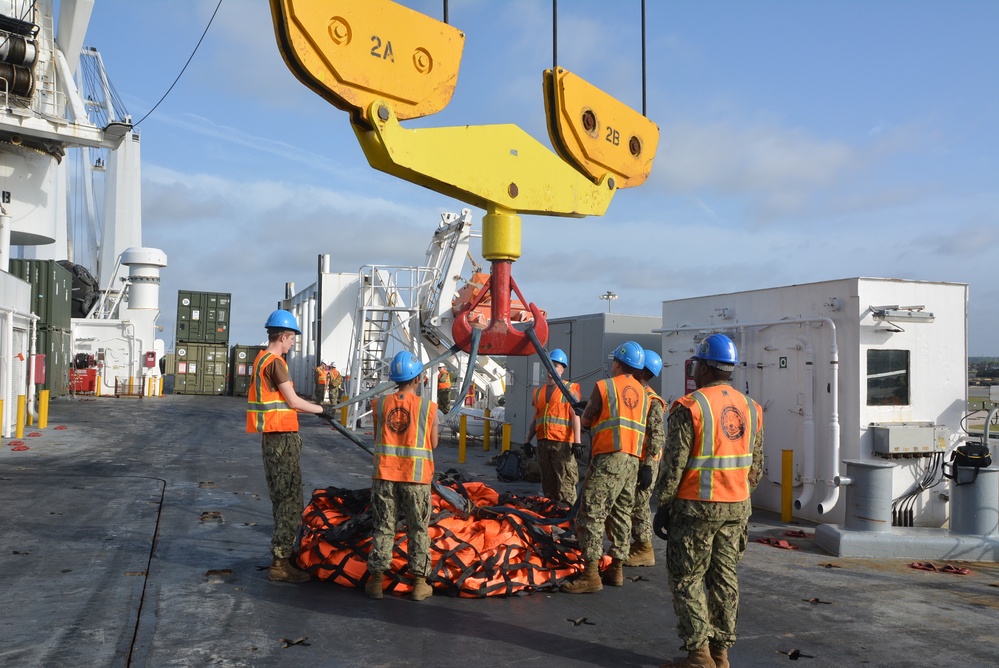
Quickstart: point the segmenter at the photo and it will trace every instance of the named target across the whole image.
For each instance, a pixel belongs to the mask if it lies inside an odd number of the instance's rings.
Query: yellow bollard
[[[490,449],[490,435],[491,430],[490,428],[491,422],[490,417],[491,413],[489,409],[484,409],[483,435],[484,445],[483,450],[487,453]]]
[[[25,399],[25,395],[18,395],[17,411],[16,418],[16,438],[20,439],[23,438],[25,422],[25,410],[26,406]]]
[[[164,382],[165,378],[162,376],[159,377],[158,392],[158,396],[162,397],[164,392]]]
[[[41,430],[47,428],[50,394],[50,390],[41,390],[39,396],[39,419],[38,426]]]
[[[502,426],[502,451],[505,452],[510,450],[511,444],[511,425],[508,423],[504,423]]]
[[[34,416],[29,412],[28,411],[25,418],[26,422],[26,426],[33,426],[34,422]]]
[[[467,417],[465,414],[461,414],[459,418],[459,435],[458,458],[458,463],[466,463],[467,434],[466,430],[467,424]]]
[[[95,396],[101,396],[101,389],[102,379],[99,374],[95,376]]]
[[[782,450],[781,489],[781,518],[782,522],[791,522],[793,517],[792,512],[793,481],[793,450]]]
[[[340,412],[340,422],[342,425],[346,425],[348,418],[349,406],[342,406]]]
[[[127,392],[128,396],[133,394],[133,390],[134,378],[130,376],[129,375],[128,381]]]

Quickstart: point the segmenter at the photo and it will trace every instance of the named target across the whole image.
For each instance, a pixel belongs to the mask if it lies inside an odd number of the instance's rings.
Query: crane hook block
[[[464,34],[458,29],[388,0],[270,0],[278,47],[287,65],[301,82],[339,109],[350,112],[354,121],[371,126],[365,115],[374,99],[390,100],[397,118],[408,119],[431,115],[445,108],[454,93],[464,44]]]
[[[586,81],[562,68],[556,68],[544,72],[543,84],[549,135],[555,152],[565,161],[596,182],[608,175],[616,179],[618,189],[638,186],[645,182],[651,171],[659,140],[659,128],[654,122]]]
[[[463,351],[470,354],[473,343],[478,338],[477,351],[487,355],[504,355],[525,356],[535,353],[535,348],[527,329],[519,329],[513,326],[510,315],[511,289],[531,313],[532,318],[527,324],[543,347],[547,343],[549,330],[544,314],[535,304],[526,302],[511,275],[511,261],[493,261],[489,284],[469,303],[464,304],[455,315],[452,327],[452,338]],[[491,297],[490,307],[491,317],[486,327],[475,327],[470,317],[487,296]]]

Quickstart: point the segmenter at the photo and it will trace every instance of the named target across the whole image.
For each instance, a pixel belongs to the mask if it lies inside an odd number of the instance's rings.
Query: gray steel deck
[[[664,566],[626,570],[625,586],[587,595],[538,594],[477,600],[436,596],[421,603],[393,597],[371,602],[359,591],[317,581],[297,586],[266,581],[271,522],[257,436],[244,433],[244,398],[170,396],[147,399],[67,399],[52,402],[48,429],[22,439],[28,450],[15,451],[6,440],[0,448],[0,664],[16,666],[654,666],[679,653]],[[963,576],[913,570],[906,560],[833,558],[812,545],[813,526],[785,526],[767,513],[757,513],[750,526],[751,538],[780,537],[801,548],[790,552],[752,541],[740,570],[742,596],[739,642],[730,654],[734,666],[785,665],[796,648],[805,666],[995,666],[999,659],[999,566],[967,563],[973,574]],[[303,416],[305,490],[332,485],[356,488],[370,485],[370,456],[315,418]],[[457,465],[457,448],[445,437],[436,455],[438,469],[457,468],[468,477],[526,494],[539,492],[537,484],[497,482],[480,443],[470,447],[467,465]],[[786,529],[804,529],[810,538],[786,538]],[[281,640],[304,638],[285,649]],[[657,541],[657,557],[664,559],[664,545]]]

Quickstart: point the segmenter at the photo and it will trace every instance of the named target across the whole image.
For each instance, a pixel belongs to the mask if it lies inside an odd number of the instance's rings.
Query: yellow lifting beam
[[[659,140],[659,130],[656,124],[639,113],[571,72],[559,67],[545,72],[543,76],[544,95],[549,135],[556,152],[567,162],[597,182],[609,175],[617,178],[617,188],[633,187],[644,183],[651,171]]]

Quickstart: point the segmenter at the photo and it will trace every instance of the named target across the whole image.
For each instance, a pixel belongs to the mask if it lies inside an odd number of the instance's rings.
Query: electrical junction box
[[[938,425],[930,424],[892,423],[871,424],[874,452],[881,455],[927,455],[945,451],[948,443],[950,434],[948,429]]]

